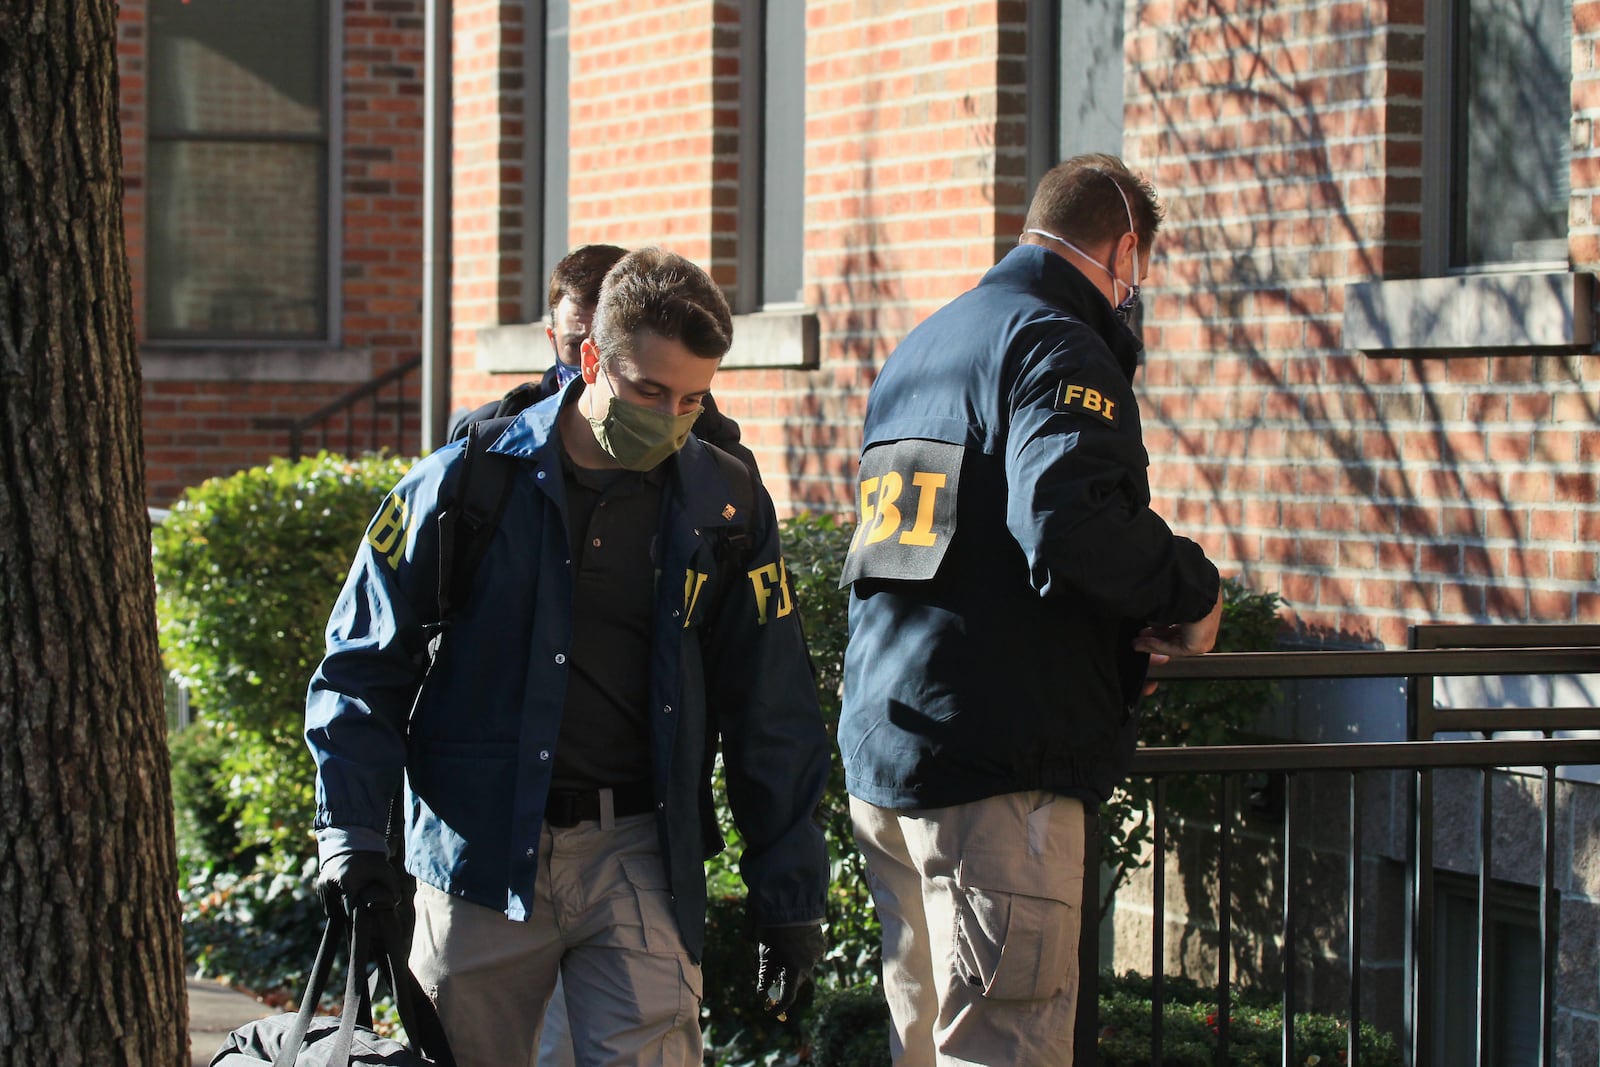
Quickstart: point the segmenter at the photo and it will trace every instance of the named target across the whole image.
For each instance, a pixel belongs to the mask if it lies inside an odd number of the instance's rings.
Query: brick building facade
[[[417,358],[420,344],[423,0],[348,0],[333,15],[323,0],[289,0],[281,5],[220,5],[212,0],[124,0],[118,15],[125,217],[144,384],[144,437],[149,502],[166,506],[188,485],[289,452],[289,425],[360,385]],[[413,450],[417,434],[415,375],[410,377],[410,412],[384,412],[385,423],[401,418]],[[340,422],[329,447],[344,444]]]
[[[1251,587],[1282,592],[1293,638],[1311,644],[1402,646],[1413,622],[1600,622],[1600,385],[1592,274],[1600,263],[1600,0],[1131,0],[637,0],[435,0],[451,21],[450,141],[447,410],[470,407],[545,369],[551,357],[538,321],[549,267],[576,243],[661,244],[705,264],[738,311],[735,343],[714,390],[756,454],[780,511],[852,512],[859,429],[874,372],[911,326],[972,284],[1015,243],[1036,178],[1054,161],[1083,150],[1113,150],[1152,179],[1168,209],[1145,296],[1146,361],[1137,382],[1157,510]],[[424,0],[274,0],[280,22],[301,18],[312,69],[276,67],[237,38],[222,42],[247,59],[230,72],[184,61],[183,41],[224,31],[182,21],[209,0],[124,0],[120,13],[127,228],[145,375],[145,432],[151,503],[166,504],[183,486],[287,451],[286,425],[422,351]],[[288,208],[237,218],[227,205],[304,196],[307,158],[322,177],[317,224],[296,223]],[[234,186],[207,187],[204,164],[217,144],[246,144],[260,158]],[[1589,971],[1584,990],[1563,1001],[1571,1047],[1594,1047],[1600,1016]],[[1600,914],[1600,889],[1587,865],[1561,885],[1568,916]],[[229,234],[240,234],[277,275],[313,272],[256,302],[275,274],[221,256]],[[283,94],[283,111],[224,108],[219,92]],[[413,382],[404,448],[448,411],[423,411]],[[216,272],[244,272],[243,297],[217,296]],[[1353,688],[1346,702],[1372,704],[1372,688]]]
[[[1254,587],[1280,590],[1307,640],[1400,645],[1411,621],[1600,621],[1600,404],[1588,270],[1599,257],[1594,3],[1546,1],[1570,59],[1570,111],[1553,136],[1520,143],[1559,174],[1567,225],[1528,262],[1451,262],[1451,207],[1480,162],[1448,136],[1454,122],[1420,3],[1104,4],[729,0],[456,0],[453,26],[449,407],[470,407],[548,364],[537,321],[549,264],[577,242],[662,243],[708,266],[740,310],[737,345],[716,390],[758,454],[780,509],[849,512],[859,423],[875,368],[911,326],[978,278],[1016,239],[1032,182],[1049,162],[1080,149],[1114,149],[1153,179],[1169,210],[1147,293],[1148,358],[1139,383],[1158,508]],[[295,336],[273,337],[294,300],[255,301],[261,270],[219,319],[169,322],[172,295],[233,267],[215,260],[232,236],[254,258],[269,257],[286,208],[198,239],[217,202],[293,200],[264,190],[271,168],[251,162],[251,181],[193,191],[210,135],[241,141],[217,95],[277,89],[272,70],[188,75],[205,108],[173,109],[149,56],[199,2],[134,0],[121,8],[127,222],[145,373],[147,458],[152,503],[165,503],[185,484],[287,451],[286,425],[420,351],[423,0],[297,4],[324,17],[323,188],[322,252],[285,252],[284,272],[312,261],[328,278],[289,296],[322,302],[321,318]],[[228,325],[242,306],[266,307],[265,322]],[[159,253],[165,245],[213,249],[177,262]],[[270,136],[250,135],[252,149],[270,156]]]
[[[525,50],[549,46],[534,27],[547,3],[456,3],[453,406],[488,397],[548,362],[540,344],[519,362],[499,328],[543,311],[526,298],[541,276],[529,221],[545,198],[563,198],[569,242],[662,243],[705,263],[737,299],[744,334],[813,322],[815,346],[743,347],[718,378],[718,401],[741,422],[783,510],[849,511],[859,422],[874,369],[911,325],[969,285],[1014,242],[1041,159],[1110,146],[1152,177],[1169,209],[1149,287],[1144,331],[1150,350],[1139,383],[1158,509],[1253,586],[1283,591],[1293,623],[1310,640],[1400,645],[1412,621],[1599,621],[1600,365],[1592,351],[1590,269],[1600,253],[1591,205],[1595,176],[1592,4],[1578,3],[1570,28],[1572,87],[1567,238],[1557,262],[1478,264],[1460,270],[1428,251],[1441,237],[1429,219],[1435,135],[1421,3],[1194,4],[1171,0],[1066,15],[1050,4],[838,1],[805,4],[805,34],[752,50],[740,36],[764,5],[706,0],[562,4],[568,99],[538,93]],[[760,198],[761,152],[743,144],[765,88],[804,98],[803,147],[760,146],[803,173],[803,302],[773,311],[739,296],[741,257],[755,254],[761,227],[741,221],[741,201]],[[1069,18],[1098,24],[1124,60],[1068,99],[1076,71],[1038,47]],[[564,105],[571,135],[544,156],[565,153],[566,182],[544,190],[519,132],[542,129],[539,109]],[[1121,97],[1119,146],[1072,133],[1084,99],[1102,89]],[[803,48],[803,79],[784,86],[762,76],[777,48]]]

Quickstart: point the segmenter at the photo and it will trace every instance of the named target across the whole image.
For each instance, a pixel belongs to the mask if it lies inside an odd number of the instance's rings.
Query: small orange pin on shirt
[[[731,503],[725,505],[725,506],[721,513],[723,518],[726,520],[731,520],[736,513],[736,509]]]

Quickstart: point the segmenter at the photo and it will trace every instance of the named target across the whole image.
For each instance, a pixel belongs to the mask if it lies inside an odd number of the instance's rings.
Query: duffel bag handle
[[[392,908],[373,908],[370,915],[377,923],[378,941],[382,951],[376,958],[378,968],[387,980],[394,997],[401,1023],[411,1044],[438,1067],[456,1067],[445,1033],[434,1006],[410,970],[403,951],[409,940],[403,936],[397,912]]]
[[[294,1067],[326,986],[343,932],[349,931],[348,971],[340,1024],[326,1060],[328,1067],[349,1067],[356,1025],[370,1018],[370,1001],[362,978],[369,962],[374,960],[393,990],[401,1021],[413,1046],[438,1067],[456,1067],[437,1013],[398,951],[404,940],[393,908],[360,906],[349,920],[342,915],[328,917],[311,975],[294,1024],[273,1061],[273,1067]],[[372,951],[373,925],[377,924],[380,953],[374,958]]]

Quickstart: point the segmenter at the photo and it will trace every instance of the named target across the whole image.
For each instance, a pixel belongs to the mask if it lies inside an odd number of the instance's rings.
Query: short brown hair
[[[585,309],[593,309],[597,304],[602,283],[607,272],[628,253],[625,248],[609,244],[588,244],[576,248],[563,257],[552,270],[549,280],[547,310],[552,319],[563,297],[571,297],[574,303]]]
[[[603,358],[633,354],[634,339],[642,331],[650,331],[666,339],[678,341],[695,354],[707,358],[721,358],[732,344],[732,314],[721,290],[704,270],[682,256],[655,248],[644,248],[625,255],[608,273],[600,290],[591,335]]]
[[[1141,248],[1148,249],[1165,214],[1149,181],[1132,173],[1118,157],[1097,152],[1072,157],[1048,171],[1037,187],[1027,217],[1026,225],[1093,246],[1115,239],[1127,232],[1130,211]]]

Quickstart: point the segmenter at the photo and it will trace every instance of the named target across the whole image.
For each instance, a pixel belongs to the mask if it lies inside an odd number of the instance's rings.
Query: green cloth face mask
[[[674,415],[619,399],[614,389],[603,418],[586,417],[600,447],[625,469],[648,472],[684,446],[702,407],[681,415]]]

